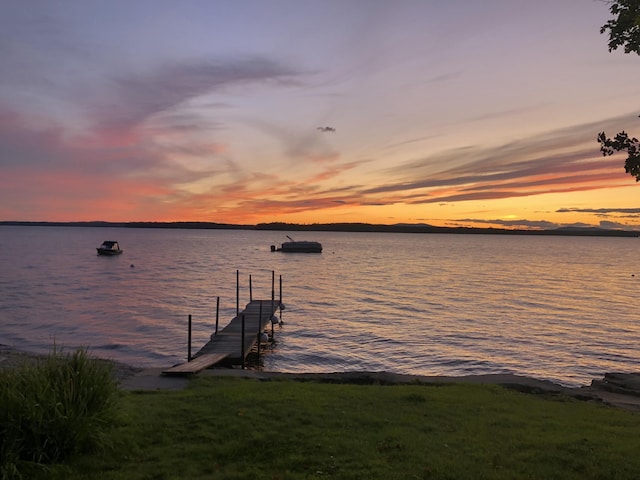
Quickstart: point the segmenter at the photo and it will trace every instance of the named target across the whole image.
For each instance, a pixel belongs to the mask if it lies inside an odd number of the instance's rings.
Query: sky
[[[624,153],[603,158],[596,140],[598,132],[640,134],[640,56],[608,51],[608,36],[599,29],[611,16],[607,2],[598,0],[289,0],[0,0],[0,220],[49,221],[195,221],[244,224],[268,222],[418,224],[512,228],[555,228],[559,226],[594,226],[640,230],[640,185],[624,171]]]

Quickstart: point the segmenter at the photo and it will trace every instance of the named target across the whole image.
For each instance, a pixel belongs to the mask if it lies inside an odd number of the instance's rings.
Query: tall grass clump
[[[0,474],[2,479],[21,478],[29,470],[65,460],[75,453],[93,451],[103,445],[105,428],[111,424],[116,415],[117,384],[113,377],[111,364],[90,357],[84,347],[69,354],[64,354],[54,347],[53,351],[44,359],[30,365],[0,371]]]

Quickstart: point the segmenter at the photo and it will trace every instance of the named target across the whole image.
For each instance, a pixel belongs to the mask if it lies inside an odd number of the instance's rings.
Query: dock
[[[243,311],[238,313],[223,330],[212,335],[210,341],[203,347],[188,361],[163,371],[163,375],[191,375],[210,367],[224,360],[244,361],[244,359],[254,346],[260,342],[260,336],[268,327],[272,328],[272,318],[281,305],[279,300],[270,299],[268,300],[253,300],[248,303]]]

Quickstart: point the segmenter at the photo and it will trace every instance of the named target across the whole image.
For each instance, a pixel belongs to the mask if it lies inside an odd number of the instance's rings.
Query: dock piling
[[[216,319],[214,335],[217,335],[218,331],[219,319],[219,312],[220,298],[218,295],[216,305]]]
[[[240,347],[241,357],[241,369],[244,370],[245,368],[245,363],[244,348],[245,340],[244,342],[245,336],[245,315],[243,314],[241,318],[241,343]]]
[[[238,316],[240,312],[239,301],[239,270],[237,270],[236,275],[236,316]]]
[[[256,337],[257,345],[257,350],[258,362],[260,358],[261,348],[261,341],[262,329],[258,327],[257,332],[257,339]],[[261,300],[260,302],[259,310],[259,314],[258,318],[260,319],[259,324],[260,325],[263,313],[262,302]]]
[[[188,350],[187,361],[190,362],[192,358],[191,348],[192,346],[192,317],[190,313],[188,316]]]

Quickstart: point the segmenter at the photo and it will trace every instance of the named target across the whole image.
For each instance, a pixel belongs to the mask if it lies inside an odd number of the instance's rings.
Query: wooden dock
[[[230,323],[215,335],[211,339],[205,346],[196,353],[190,361],[173,367],[162,372],[165,375],[190,375],[210,367],[226,359],[242,361],[258,341],[260,334],[272,325],[272,317],[280,307],[280,300],[254,300],[246,305],[245,309],[232,319]]]

